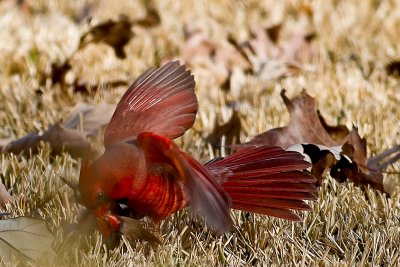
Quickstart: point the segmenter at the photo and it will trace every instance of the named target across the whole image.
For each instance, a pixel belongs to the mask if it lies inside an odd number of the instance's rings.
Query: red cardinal
[[[106,235],[118,231],[121,226],[121,221],[115,208],[117,204],[124,204],[130,209],[130,217],[141,218],[147,216],[156,221],[162,220],[177,211],[188,206],[195,212],[204,217],[205,221],[219,233],[227,231],[231,227],[230,208],[259,213],[292,220],[301,219],[290,210],[309,210],[310,208],[303,200],[315,199],[315,178],[302,170],[310,166],[299,153],[286,151],[278,147],[264,146],[246,147],[225,158],[203,165],[178,148],[171,140],[184,134],[194,123],[198,106],[194,90],[195,80],[180,62],[171,62],[159,68],[151,68],[139,77],[122,97],[106,130],[104,138],[105,153],[94,162],[85,160],[80,172],[79,189],[82,203],[96,214],[101,231]]]

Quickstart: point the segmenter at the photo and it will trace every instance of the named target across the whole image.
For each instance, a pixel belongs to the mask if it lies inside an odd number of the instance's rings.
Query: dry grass
[[[112,50],[104,45],[92,45],[72,57],[73,74],[91,83],[119,79],[133,79],[149,66],[159,63],[160,59],[176,55],[184,38],[182,28],[184,23],[195,29],[201,29],[216,42],[222,42],[230,32],[240,41],[249,37],[249,27],[254,24],[270,25],[285,22],[284,32],[315,30],[318,35],[316,44],[319,55],[315,71],[264,84],[255,77],[249,78],[240,98],[222,92],[204,70],[194,67],[200,106],[199,118],[194,128],[178,141],[182,146],[200,159],[207,157],[211,152],[203,141],[201,132],[211,131],[214,116],[227,119],[231,111],[224,104],[230,99],[244,104],[240,109],[243,125],[242,142],[269,128],[284,125],[289,118],[278,95],[283,86],[292,97],[304,87],[317,99],[323,114],[331,122],[358,126],[361,134],[367,138],[369,153],[373,155],[400,141],[400,85],[398,79],[388,77],[384,71],[384,64],[400,54],[400,1],[310,1],[313,17],[307,17],[302,10],[303,1],[217,1],[203,0],[198,1],[157,1],[156,6],[161,11],[162,25],[151,30],[135,28],[136,36],[125,49],[128,57],[124,60],[116,59]],[[37,265],[128,266],[158,266],[273,265],[400,266],[400,200],[398,195],[390,199],[369,189],[362,190],[350,184],[340,184],[328,179],[320,190],[319,200],[312,204],[314,211],[305,213],[303,222],[293,223],[269,217],[233,212],[235,225],[230,233],[217,238],[193,220],[187,212],[182,212],[165,221],[161,227],[164,244],[153,251],[141,242],[133,248],[123,246],[108,252],[96,236],[88,247],[86,241],[70,240],[65,244],[59,234],[55,246],[58,254],[55,260],[42,259]],[[39,75],[47,71],[51,62],[62,61],[77,48],[80,35],[89,27],[84,23],[76,23],[72,20],[80,11],[86,1],[53,1],[30,1],[34,12],[24,13],[15,7],[14,1],[0,1],[0,138],[19,137],[31,132],[44,130],[50,124],[64,117],[76,102],[117,102],[125,88],[99,90],[87,96],[73,93],[71,89],[51,85],[39,86]],[[80,164],[68,155],[50,158],[48,148],[44,147],[39,154],[29,158],[12,155],[0,155],[0,177],[13,194],[23,195],[17,205],[9,205],[7,209],[17,215],[40,215],[49,220],[52,229],[56,230],[62,221],[75,222],[78,211],[70,191],[59,179],[55,173],[71,179],[78,179]],[[117,4],[99,0],[93,15],[96,21],[118,17],[121,12],[133,19],[143,16],[145,10],[139,2],[121,1]],[[385,178],[400,180],[399,174],[392,174]],[[389,169],[398,173],[400,167],[398,163]],[[358,62],[351,60],[351,54],[360,57]],[[372,62],[374,67],[366,78]]]

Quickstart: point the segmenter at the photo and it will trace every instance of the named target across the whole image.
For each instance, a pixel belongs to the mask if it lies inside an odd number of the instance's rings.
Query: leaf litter
[[[322,184],[322,180],[329,170],[330,175],[338,181],[343,182],[348,179],[357,185],[369,185],[373,188],[386,193],[390,196],[395,191],[395,184],[385,184],[383,178],[383,171],[391,164],[399,160],[400,156],[400,145],[396,145],[371,158],[367,158],[367,144],[365,138],[361,138],[356,127],[349,130],[345,125],[329,126],[325,121],[317,107],[314,99],[303,89],[300,95],[290,99],[285,95],[285,90],[281,90],[281,96],[290,114],[290,120],[287,126],[271,129],[254,137],[252,140],[242,145],[236,145],[237,148],[248,145],[266,144],[269,145],[277,145],[290,150],[295,150],[305,154],[310,158],[313,165],[311,172],[317,179],[320,186]]]
[[[312,253],[306,251],[304,245],[301,240],[295,239],[289,239],[296,243],[289,248],[286,245],[288,240],[282,243],[280,238],[282,233],[293,231],[293,227],[295,232],[302,233],[302,228],[294,225],[291,230],[285,224],[278,221],[270,220],[261,220],[258,218],[250,218],[250,224],[268,227],[270,229],[281,229],[278,235],[273,230],[269,230],[264,233],[261,231],[256,231],[249,225],[246,226],[246,220],[242,220],[241,216],[237,217],[243,227],[243,234],[240,239],[236,235],[231,236],[229,240],[223,240],[225,246],[220,248],[219,252],[223,254],[224,262],[245,264],[248,263],[247,259],[255,260],[260,263],[265,255],[271,255],[275,261],[281,256],[279,263],[288,263],[285,259],[287,255],[293,260],[299,259],[298,254],[301,249],[303,249],[305,262],[316,264],[318,259],[325,259],[320,262],[328,263],[332,264],[342,262],[352,262],[356,261],[361,262],[372,261],[383,262],[378,259],[387,259],[386,263],[391,262],[396,263],[396,256],[390,256],[387,251],[396,252],[387,248],[384,252],[379,247],[375,248],[376,244],[383,244],[378,240],[386,240],[384,245],[393,243],[398,232],[393,232],[389,222],[392,220],[387,220],[385,225],[386,229],[380,228],[380,221],[384,216],[380,213],[392,204],[384,202],[386,200],[379,199],[379,195],[375,196],[368,191],[366,193],[370,202],[366,203],[359,201],[358,191],[346,186],[336,187],[335,184],[325,180],[322,185],[323,189],[321,199],[321,205],[315,208],[325,217],[330,218],[326,224],[318,215],[312,214],[306,217],[306,221],[312,225],[307,225],[311,238],[315,238],[320,243],[313,243],[313,246],[307,246]],[[276,58],[268,59],[268,64],[263,67],[259,63],[253,66],[261,66],[260,69],[265,68],[263,76],[256,72],[252,71],[250,61],[245,58],[247,54],[254,57],[252,62],[257,62],[257,53],[245,42],[237,47],[233,48],[237,50],[239,46],[245,53],[238,52],[240,60],[244,59],[246,67],[242,67],[232,70],[221,64],[217,67],[213,69],[213,63],[219,63],[215,59],[215,49],[211,49],[209,53],[210,59],[208,63],[210,73],[219,73],[220,77],[219,84],[226,84],[225,91],[229,93],[233,85],[240,87],[235,89],[235,96],[240,96],[243,88],[249,88],[246,84],[246,76],[251,75],[266,81],[279,81],[285,77],[304,73],[310,70],[313,71],[313,64],[309,65],[313,60],[314,56],[309,57],[295,56],[290,56],[285,58],[285,63],[282,64],[283,59],[278,57]],[[205,252],[211,252],[211,257],[204,261],[198,256],[202,261],[202,265],[208,262],[219,262],[213,258],[213,251],[214,243],[210,244],[208,242],[209,238],[205,238],[203,233],[197,235],[190,230],[183,230],[184,233],[190,233],[184,236],[189,236],[192,242],[198,242],[190,244],[186,251],[182,252],[178,247],[172,249],[174,255],[183,255],[183,262],[187,263],[189,257],[196,262],[196,255],[205,255]],[[339,159],[348,157],[353,162],[362,162],[364,153],[361,149],[357,149],[352,152],[351,147],[354,150],[354,146],[350,144],[347,148],[342,145],[336,146],[327,146],[317,145],[318,153],[325,150],[327,154],[332,155],[334,161]],[[60,84],[63,86],[68,86],[72,84],[76,91],[83,92],[87,92],[87,89],[94,90],[98,88],[98,84],[86,84],[77,78],[70,84],[65,77],[69,71],[73,70],[73,66],[68,66],[68,64],[60,63],[61,74],[54,74],[55,78],[53,84]],[[367,167],[371,170],[382,170],[399,158],[395,151],[398,151],[398,146],[395,147],[367,160]],[[328,129],[330,126],[324,123],[322,116],[317,112],[320,117],[320,121],[324,128],[335,142],[342,140],[348,135],[349,130],[345,127],[334,127]],[[280,24],[276,24],[276,30],[273,27],[267,28],[267,37],[274,44],[283,50],[285,39],[281,35]],[[169,227],[168,233],[164,232],[164,235],[173,236],[175,233],[178,240],[180,235],[179,228],[179,223],[177,229],[169,225],[173,225],[175,220],[189,224],[190,222],[187,217],[179,215],[164,223]],[[257,243],[253,244],[254,239],[246,236],[253,233],[255,238],[259,238],[266,234],[269,241],[265,243],[265,247],[261,248]],[[304,34],[299,38],[304,45],[315,44],[315,34]],[[354,245],[354,251],[350,252],[342,249],[350,245],[343,242],[340,237],[341,231],[348,234],[347,242]],[[87,133],[81,120],[73,120],[74,128]],[[349,227],[343,228],[340,224],[344,221],[340,214],[349,214]],[[374,234],[372,239],[364,239],[364,235],[372,227],[376,227],[373,232],[378,233],[378,237]],[[329,248],[327,251],[323,244],[328,240],[321,235],[321,231],[326,231],[330,232],[329,238]],[[155,259],[150,256],[149,261],[160,262],[166,263],[167,257],[162,254],[159,258]],[[103,255],[100,248],[95,247],[92,252],[96,256],[107,255],[106,251]],[[152,19],[157,26],[160,22],[162,27],[165,22],[158,17]],[[132,261],[132,258],[126,258],[122,252],[121,254],[113,254],[119,256],[121,260]],[[335,192],[335,197],[340,201],[332,202],[330,190]],[[336,211],[330,210],[325,203],[335,203],[331,205],[335,207]],[[318,10],[313,11],[311,6],[307,12],[311,14],[320,12]],[[304,64],[289,58],[302,59],[306,59]],[[239,77],[240,85],[233,81],[232,77]],[[84,257],[85,261],[93,263],[94,256],[92,260],[88,257]],[[327,171],[325,162],[320,167],[325,171]],[[368,251],[374,250],[374,255],[379,255],[374,258]],[[138,62],[139,69],[143,67],[144,62]],[[323,36],[324,32],[319,32],[318,37],[327,38]],[[329,221],[334,221],[336,226],[330,226]],[[358,228],[351,226],[353,224],[362,224]],[[195,63],[192,68],[198,68],[200,64]],[[392,75],[391,69],[387,67],[388,73],[386,74]],[[216,128],[225,128],[220,125],[216,124]],[[340,216],[338,220],[331,219],[336,216]],[[362,213],[363,209],[369,211],[369,213]],[[122,52],[126,54],[126,47],[124,47]],[[207,248],[204,244],[209,244],[211,249]],[[340,28],[340,23],[336,23],[336,27]],[[381,205],[382,208],[376,208],[376,205]],[[141,251],[139,246],[135,252]],[[254,39],[257,37],[248,39],[247,42]],[[318,225],[324,225],[323,230]],[[46,78],[53,77],[53,73]],[[287,12],[292,12],[289,7]],[[113,20],[118,22],[118,17]],[[291,49],[297,45],[293,44],[292,48],[288,47]],[[306,58],[312,58],[311,62]],[[364,222],[368,217],[368,223]],[[329,157],[324,160],[330,161]],[[355,28],[360,27],[358,23]],[[261,29],[266,27],[260,25]],[[345,152],[346,157],[342,157]],[[307,242],[312,242],[307,238]],[[253,245],[243,245],[248,243]],[[301,47],[303,45],[298,45],[297,47]],[[390,191],[385,189],[386,193]],[[359,230],[361,226],[363,231]],[[217,139],[221,140],[222,136]],[[289,54],[292,55],[297,54],[295,53]],[[66,63],[70,63],[67,59]],[[346,190],[354,190],[349,192]],[[358,241],[350,241],[354,239]],[[206,35],[205,39],[209,38]],[[202,87],[197,90],[202,90]],[[75,121],[80,121],[79,124]],[[315,147],[310,148],[315,150]],[[172,246],[176,245],[173,242]],[[315,51],[310,54],[313,55]],[[346,155],[353,155],[351,157]],[[350,256],[355,258],[349,258]],[[384,158],[389,157],[389,159]]]

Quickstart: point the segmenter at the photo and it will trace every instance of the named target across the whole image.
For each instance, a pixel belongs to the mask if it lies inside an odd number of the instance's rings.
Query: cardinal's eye
[[[96,199],[96,203],[97,205],[100,204],[104,203],[106,201],[106,197],[104,193],[105,192],[100,191],[97,195]]]

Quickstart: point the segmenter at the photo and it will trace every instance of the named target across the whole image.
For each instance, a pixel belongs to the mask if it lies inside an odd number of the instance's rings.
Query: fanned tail
[[[295,210],[310,210],[311,208],[303,200],[316,200],[316,188],[313,184],[317,181],[312,175],[302,170],[311,167],[309,163],[305,161],[302,155],[296,152],[286,151],[279,147],[271,146],[250,146],[244,148],[229,156],[220,160],[209,162],[205,167],[219,180],[224,190],[230,195],[232,202],[232,208],[292,220],[300,220],[299,216],[292,211]]]

